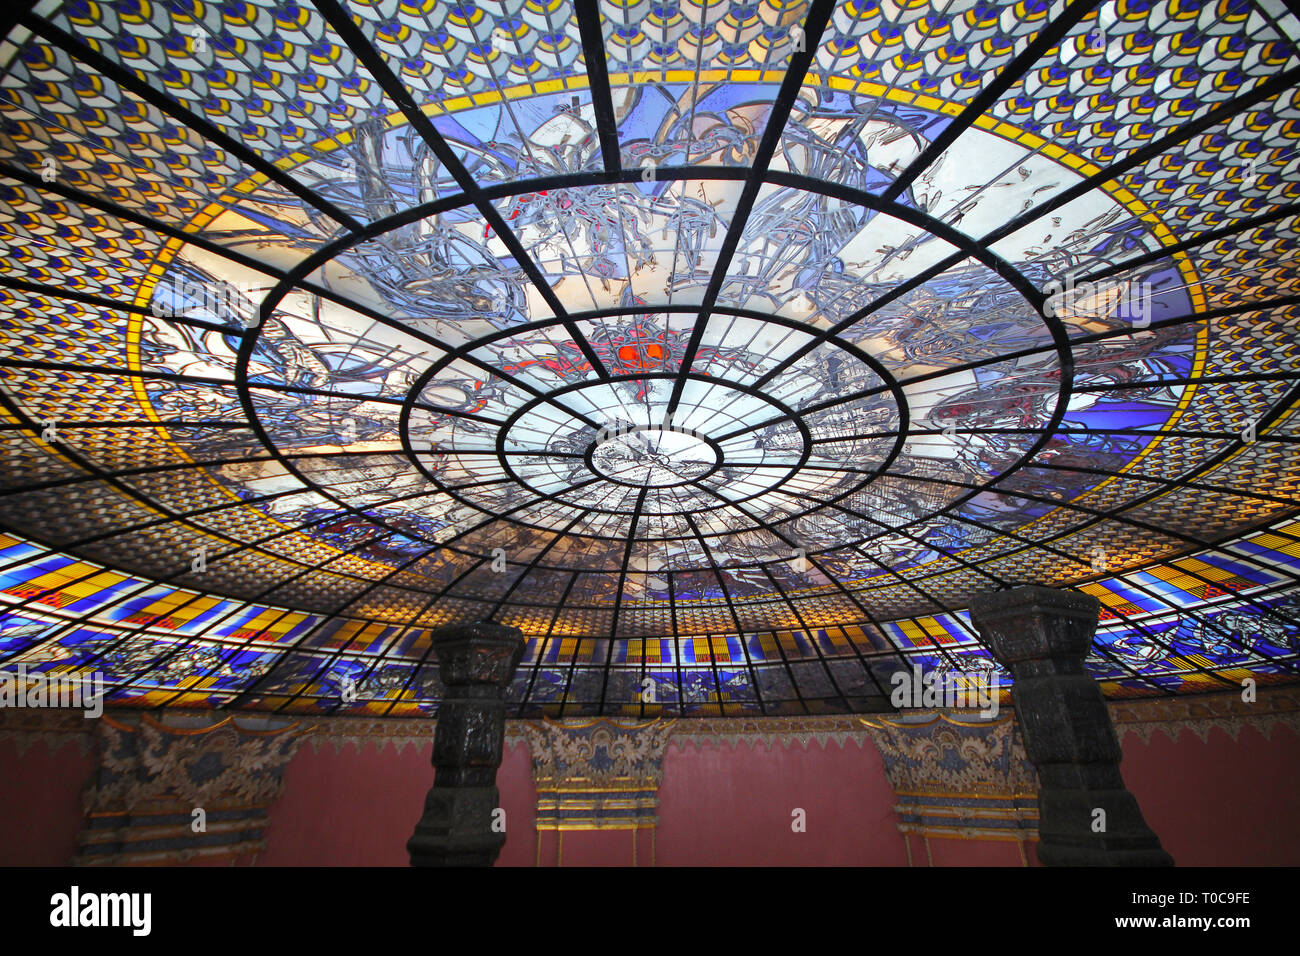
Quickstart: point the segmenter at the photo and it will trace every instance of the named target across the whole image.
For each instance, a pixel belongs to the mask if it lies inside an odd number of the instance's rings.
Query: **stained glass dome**
[[[481,619],[520,627],[528,645],[509,698],[517,714],[766,715],[890,710],[890,674],[914,665],[960,672],[996,669],[964,610],[972,594],[1028,583],[1081,589],[1103,603],[1090,669],[1110,697],[1191,693],[1294,679],[1300,632],[1298,196],[1300,192],[1300,20],[1291,0],[724,2],[720,0],[317,0],[313,2],[44,2],[11,4],[0,54],[1,431],[0,664],[106,674],[113,704],[410,717],[435,712],[441,692],[429,631]]]

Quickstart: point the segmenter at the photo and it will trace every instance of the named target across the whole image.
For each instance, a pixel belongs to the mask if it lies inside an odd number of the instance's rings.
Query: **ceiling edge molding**
[[[1175,741],[1188,730],[1204,741],[1216,726],[1235,741],[1243,727],[1251,727],[1268,739],[1278,725],[1300,735],[1300,688],[1263,688],[1253,702],[1243,701],[1240,693],[1148,700],[1110,701],[1108,707],[1120,738],[1135,734],[1146,744],[1157,731]],[[824,748],[832,741],[843,748],[849,741],[861,747],[871,734],[859,715],[829,715],[825,716],[746,718],[676,718],[669,746],[719,747],[797,745],[805,749],[814,742]],[[337,753],[349,743],[359,752],[372,743],[380,753],[391,743],[399,754],[410,744],[420,748],[432,744],[436,719],[332,717],[269,720],[250,713],[233,716],[236,728],[254,734],[296,725],[315,753],[328,741]],[[53,752],[75,740],[84,754],[92,748],[96,719],[84,717],[80,711],[64,709],[4,708],[0,710],[0,741],[16,741],[20,755],[40,740]],[[204,711],[169,711],[164,722],[176,727],[202,728],[233,719],[230,715]],[[505,745],[512,749],[527,744],[526,728],[535,721],[507,720]],[[112,720],[133,724],[143,717],[137,709],[106,710]],[[907,720],[920,720],[945,713],[940,711],[910,711]],[[1005,707],[1002,719],[1014,713],[1013,708]],[[889,715],[868,715],[872,718],[898,719]],[[573,724],[590,723],[580,717]]]

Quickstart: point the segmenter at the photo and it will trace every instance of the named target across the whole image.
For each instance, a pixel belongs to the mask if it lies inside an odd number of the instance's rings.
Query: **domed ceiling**
[[[228,1],[12,3],[0,63],[2,484],[0,488],[0,663],[106,674],[115,704],[416,716],[434,712],[440,695],[429,630],[475,619],[517,625],[529,641],[510,699],[518,714],[752,715],[889,710],[890,674],[913,665],[966,673],[993,667],[964,610],[971,594],[1031,582],[1092,592],[1104,606],[1090,667],[1109,696],[1193,693],[1294,678],[1300,635],[1299,275],[1296,248],[1300,163],[1300,21],[1290,0],[936,2],[409,0]]]

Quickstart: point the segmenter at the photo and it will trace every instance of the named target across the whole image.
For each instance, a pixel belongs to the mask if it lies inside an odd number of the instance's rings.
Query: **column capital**
[[[431,633],[431,640],[438,657],[440,678],[449,689],[470,685],[491,685],[502,689],[508,685],[522,657],[525,645],[519,628],[488,622],[479,621],[466,624],[452,625],[436,629]]]
[[[1081,665],[1089,650],[1099,617],[1100,603],[1096,597],[1081,592],[1032,585],[974,595],[969,604],[972,622],[995,656],[1015,673],[1018,664],[1047,659],[1074,659]]]

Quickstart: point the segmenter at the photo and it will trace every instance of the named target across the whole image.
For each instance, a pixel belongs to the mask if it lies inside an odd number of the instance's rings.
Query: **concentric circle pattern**
[[[529,644],[510,697],[519,714],[746,715],[890,710],[891,674],[913,666],[980,674],[996,667],[964,610],[972,594],[1028,583],[1084,589],[1104,607],[1090,668],[1109,696],[1197,692],[1293,678],[1300,641],[1299,275],[1296,250],[1300,168],[1300,22],[1290,8],[1263,0],[1043,3],[968,0],[946,5],[813,2],[362,2],[46,4],[17,14],[0,82],[0,438],[0,664],[105,672],[117,704],[393,715],[430,713],[441,697],[430,630],[482,619],[520,627]]]

